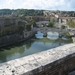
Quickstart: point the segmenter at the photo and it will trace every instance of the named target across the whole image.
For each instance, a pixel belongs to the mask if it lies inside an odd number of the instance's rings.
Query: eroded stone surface
[[[0,64],[0,75],[23,75],[21,74],[28,75],[33,75],[38,72],[41,72],[43,69],[44,68],[50,67],[49,68],[51,67],[53,62],[58,61],[55,63],[60,63],[60,62],[65,60],[66,57],[70,55],[70,57],[74,57],[75,55],[75,42],[74,44],[70,44],[62,46],[55,48],[45,51],[34,54],[28,56],[13,60],[9,61],[5,63]]]

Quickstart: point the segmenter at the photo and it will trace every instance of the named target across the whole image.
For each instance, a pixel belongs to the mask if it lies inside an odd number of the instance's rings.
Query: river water
[[[62,39],[64,38],[52,39],[48,37],[46,37],[38,38],[34,36],[34,37],[28,40],[29,41],[20,42],[22,43],[17,43],[13,45],[3,48],[0,49],[0,63],[1,63],[11,60],[26,56],[32,54],[46,50],[59,46],[69,43],[73,42],[72,41],[72,39],[70,38]],[[38,34],[37,36],[39,36]]]

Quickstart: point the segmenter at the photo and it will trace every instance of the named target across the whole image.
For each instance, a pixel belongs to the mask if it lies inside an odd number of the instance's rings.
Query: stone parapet
[[[34,54],[20,58],[13,60],[0,64],[0,75],[66,75],[71,71],[75,69],[75,43],[71,44],[69,44],[62,46],[58,47],[48,50]]]

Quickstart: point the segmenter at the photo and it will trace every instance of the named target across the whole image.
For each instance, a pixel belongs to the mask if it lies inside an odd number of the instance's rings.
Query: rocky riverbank
[[[75,43],[75,37],[72,37],[73,42]],[[74,34],[70,32],[69,31],[70,35],[74,35]]]
[[[29,32],[25,31],[27,32],[23,32],[23,34],[16,34],[4,36],[0,38],[0,47],[2,47],[12,44],[19,42],[24,41],[32,37],[36,32],[34,31],[27,31]]]

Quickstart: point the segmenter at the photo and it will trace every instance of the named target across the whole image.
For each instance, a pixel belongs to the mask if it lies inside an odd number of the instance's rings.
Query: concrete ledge
[[[38,75],[37,73],[39,73],[43,71],[44,71],[49,68],[49,69],[56,65],[60,64],[61,62],[65,62],[64,61],[69,59],[75,57],[75,43],[73,44],[69,44],[55,48],[45,51],[34,54],[28,56],[13,60],[0,64],[0,75],[36,75],[37,74]],[[43,74],[38,74],[41,75]],[[51,75],[53,75],[52,73]]]

